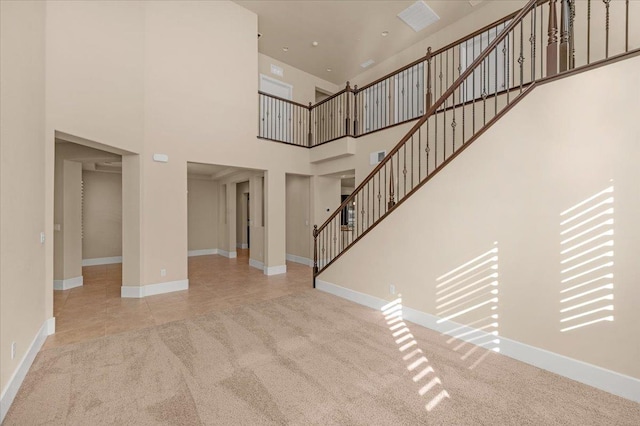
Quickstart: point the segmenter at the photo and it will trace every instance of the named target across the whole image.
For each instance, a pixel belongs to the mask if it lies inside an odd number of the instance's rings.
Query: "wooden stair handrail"
[[[318,233],[322,232],[326,227],[349,203],[353,202],[356,195],[388,162],[401,148],[418,130],[474,71],[505,38],[522,20],[534,7],[537,7],[540,0],[529,0],[525,6],[519,11],[511,21],[474,61],[454,82],[444,93],[427,111],[409,131],[371,172],[362,181],[354,190],[326,220],[316,231]],[[543,0],[544,4],[548,0]]]

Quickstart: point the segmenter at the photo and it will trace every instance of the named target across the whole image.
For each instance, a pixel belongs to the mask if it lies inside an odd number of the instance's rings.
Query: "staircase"
[[[432,88],[427,87],[426,104],[427,111],[398,143],[321,226],[314,226],[314,286],[316,277],[444,168],[538,85],[574,74],[640,53],[640,37],[629,31],[629,20],[640,21],[640,5],[630,5],[629,1],[618,1],[613,8],[609,0],[578,2],[571,0],[530,0],[519,12],[498,24],[475,32],[452,50],[452,63],[426,55],[427,82],[435,81],[447,89],[431,104]],[[341,212],[350,207],[357,213],[354,224],[344,224]]]

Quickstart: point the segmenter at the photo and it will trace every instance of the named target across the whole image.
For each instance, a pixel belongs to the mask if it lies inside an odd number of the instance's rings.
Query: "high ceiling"
[[[379,63],[483,6],[484,2],[461,0],[424,1],[441,18],[436,23],[416,33],[396,16],[416,1],[358,1],[350,0],[302,1],[236,0],[238,4],[258,14],[258,26],[261,36],[258,43],[260,52],[302,70],[339,85],[365,70],[359,65],[371,59]],[[314,48],[313,41],[319,43]],[[381,36],[386,31],[389,35]]]

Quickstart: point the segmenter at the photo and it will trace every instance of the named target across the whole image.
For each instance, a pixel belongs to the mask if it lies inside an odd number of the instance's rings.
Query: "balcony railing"
[[[357,137],[419,119],[449,88],[500,34],[520,11],[516,11],[434,52],[429,48],[425,56],[362,87],[346,85],[345,89],[316,104],[304,105],[263,93],[259,93],[259,137],[265,139],[306,147],[312,147],[347,136]],[[625,0],[539,0],[537,6],[548,4],[547,8],[540,7],[520,25],[520,29],[502,40],[497,48],[484,58],[479,69],[466,79],[454,96],[439,108],[444,110],[460,106],[469,102],[483,102],[487,97],[508,93],[507,88],[524,87],[541,76],[548,76],[553,68],[560,72],[573,69],[576,63],[587,64],[629,51],[629,46],[637,45],[640,38],[640,28],[629,25],[630,17],[640,15],[640,2]],[[555,55],[545,55],[550,48],[555,51]],[[527,61],[527,66],[520,66],[518,60]],[[537,56],[539,61],[530,60]]]
[[[640,53],[640,33],[637,24],[640,20],[640,2],[607,1],[530,0],[521,11],[449,48],[438,51],[426,59],[427,81],[426,111],[408,132],[320,227],[314,227],[314,277],[329,266],[440,171],[539,84]],[[346,207],[356,212],[353,224],[345,228],[340,214]],[[429,95],[435,95],[436,100],[431,104]],[[616,84],[604,80],[601,84]],[[569,116],[574,112],[562,111]]]

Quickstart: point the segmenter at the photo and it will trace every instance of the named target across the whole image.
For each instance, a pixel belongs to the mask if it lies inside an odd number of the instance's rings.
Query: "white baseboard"
[[[233,251],[234,252],[225,251],[227,250],[218,249],[218,254],[228,258],[237,258],[237,252]]]
[[[250,258],[249,260],[249,264],[250,266],[260,270],[264,271],[264,266],[263,262]]]
[[[201,249],[199,250],[189,250],[188,253],[188,257],[200,256],[207,255],[214,255],[218,254],[218,249]]]
[[[622,374],[578,360],[500,336],[500,354],[588,385],[636,402],[640,402],[640,379]],[[472,339],[484,334],[488,336],[486,332],[469,327],[450,321],[438,323],[440,317],[403,306],[403,316],[406,320],[447,335],[464,335],[467,331],[472,333],[461,336],[461,340]],[[317,279],[316,284],[317,289],[377,310],[389,302],[389,301],[349,289],[324,281]],[[455,329],[455,333],[448,333]]]
[[[313,267],[313,260],[311,259],[295,255],[290,254],[286,254],[286,260],[289,261],[302,264],[311,267]]]
[[[54,280],[53,286],[55,290],[66,290],[71,289],[77,287],[83,286],[83,275],[78,277],[70,278],[62,280]]]
[[[91,266],[111,264],[117,264],[122,263],[123,259],[122,256],[117,256],[113,257],[96,258],[86,259],[82,259],[82,266]]]
[[[266,265],[264,268],[264,274],[269,276],[273,275],[284,274],[288,271],[286,265],[279,265],[277,266],[267,267]]]
[[[42,325],[22,359],[20,361],[17,368],[11,377],[0,395],[0,423],[2,423],[30,368],[35,358],[45,341],[48,335],[54,334],[55,330],[55,318],[48,318]]]
[[[238,243],[237,246],[237,248],[242,249],[248,249],[249,247],[247,243]]]
[[[189,286],[189,281],[187,279],[175,281],[140,286],[121,286],[121,298],[143,298],[149,296],[173,292],[178,291],[187,290]]]

